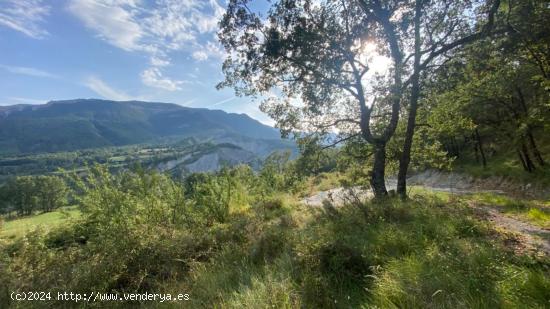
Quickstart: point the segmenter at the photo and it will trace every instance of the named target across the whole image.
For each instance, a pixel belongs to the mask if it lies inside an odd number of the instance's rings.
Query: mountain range
[[[114,101],[94,99],[77,99],[75,100],[51,101],[43,105],[22,105],[0,106],[0,154],[9,155],[32,153],[66,151],[154,142],[167,139],[191,137],[200,140],[234,144],[247,150],[263,156],[268,152],[278,148],[288,148],[290,143],[281,139],[277,130],[261,123],[244,114],[227,113],[220,110],[211,110],[203,108],[191,108],[169,103],[133,101]]]

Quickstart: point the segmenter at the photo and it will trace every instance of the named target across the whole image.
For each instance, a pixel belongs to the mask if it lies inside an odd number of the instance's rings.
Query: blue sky
[[[191,107],[203,107],[247,114],[265,123],[272,123],[249,98],[235,98],[232,89],[217,91],[214,86],[222,80],[221,65],[224,53],[216,39],[217,23],[225,9],[225,0],[58,0],[54,1],[34,0],[0,0],[0,105],[21,104],[38,104],[53,100],[81,98],[100,98],[118,100],[137,100],[169,102]]]

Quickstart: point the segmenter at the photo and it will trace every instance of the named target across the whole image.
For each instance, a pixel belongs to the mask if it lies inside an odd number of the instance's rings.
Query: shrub
[[[280,197],[272,197],[260,202],[260,207],[262,207],[266,210],[271,211],[282,209],[284,205],[284,202],[282,198]]]
[[[369,266],[370,266],[365,257],[363,257],[360,251],[345,244],[337,242],[335,243],[331,243],[324,246],[319,250],[320,271],[338,280],[344,280],[361,281],[370,273]]]
[[[82,217],[72,225],[66,226],[46,234],[38,230],[29,234],[12,246],[13,256],[9,262],[8,272],[18,275],[10,282],[10,290],[20,289],[57,291],[138,292],[157,290],[167,281],[183,279],[193,260],[203,259],[215,246],[215,241],[206,231],[202,232],[199,217],[184,198],[182,187],[166,176],[151,172],[123,172],[115,176],[102,167],[94,167],[85,179],[77,178],[73,179],[82,194],[76,198],[82,211]]]
[[[255,240],[252,245],[250,255],[252,260],[256,263],[273,261],[275,259],[281,254],[285,245],[286,239],[288,235],[280,230],[274,229],[269,230],[265,231],[260,235]]]

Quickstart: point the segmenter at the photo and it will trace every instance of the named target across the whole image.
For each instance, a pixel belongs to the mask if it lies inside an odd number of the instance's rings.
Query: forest
[[[550,3],[545,0],[334,0],[270,0],[267,10],[259,10],[255,0],[228,0],[217,35],[225,53],[219,89],[232,89],[235,95],[257,100],[283,137],[292,140],[298,151],[274,151],[260,159],[222,162],[216,170],[195,172],[186,168],[161,168],[174,161],[237,146],[184,138],[178,141],[47,153],[0,156],[0,307],[22,308],[81,307],[222,308],[550,308],[550,22]],[[188,300],[167,302],[133,301],[122,298],[128,293],[186,293]],[[119,302],[94,300],[61,302],[54,296],[66,292],[116,297]],[[13,292],[46,291],[42,301],[19,301],[10,296]]]

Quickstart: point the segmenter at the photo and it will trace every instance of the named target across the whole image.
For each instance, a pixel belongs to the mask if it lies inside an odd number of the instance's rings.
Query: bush
[[[362,281],[370,272],[369,268],[370,266],[366,259],[359,250],[353,248],[345,244],[344,244],[338,242],[325,245],[319,250],[320,267],[320,271],[338,280],[343,280]]]
[[[265,210],[272,211],[282,209],[284,205],[284,202],[282,198],[280,197],[273,197],[271,198],[266,199],[268,200],[261,201],[259,205],[265,209]]]
[[[265,231],[260,235],[255,240],[251,247],[251,252],[250,254],[251,258],[255,263],[268,262],[275,260],[283,251],[288,235],[282,231],[275,229],[270,229],[272,230]]]
[[[11,290],[21,289],[50,291],[99,292],[141,292],[158,290],[166,281],[181,280],[194,260],[201,259],[216,246],[208,232],[201,232],[200,217],[184,198],[183,188],[168,177],[155,173],[126,171],[114,176],[103,167],[94,167],[85,179],[74,177],[74,183],[82,194],[76,198],[82,211],[82,217],[72,225],[63,227],[46,234],[38,231],[29,234],[12,246],[13,257],[8,264],[8,271],[17,275],[9,284]]]
[[[485,223],[480,223],[472,210],[464,206],[464,201],[439,195],[416,194],[406,201],[388,199],[355,207],[338,207],[338,215],[329,217],[320,209],[293,203],[292,196],[279,192],[267,196],[253,190],[256,178],[252,182],[246,172],[230,169],[196,178],[190,190],[169,178],[153,172],[123,172],[114,176],[102,168],[93,168],[85,179],[77,178],[73,181],[81,194],[77,200],[83,212],[75,222],[47,233],[37,230],[9,244],[0,243],[0,307],[6,307],[6,291],[21,290],[124,292],[162,292],[187,291],[192,297],[188,307],[310,307],[314,308],[405,307],[440,308],[545,307],[549,296],[548,260],[517,256],[507,251]],[[220,216],[209,203],[231,191]],[[54,302],[35,306],[54,307]],[[86,304],[91,307],[103,304]],[[248,201],[255,207],[247,207]]]

